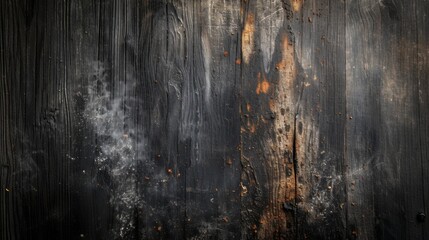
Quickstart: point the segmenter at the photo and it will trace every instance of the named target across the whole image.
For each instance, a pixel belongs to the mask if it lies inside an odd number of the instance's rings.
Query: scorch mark
[[[278,82],[274,91],[275,97],[269,104],[270,110],[275,113],[274,124],[274,131],[273,136],[268,137],[265,148],[268,157],[267,166],[270,176],[270,180],[275,190],[270,190],[269,203],[260,219],[260,227],[258,232],[259,238],[263,239],[275,236],[276,232],[281,232],[285,233],[289,230],[288,225],[294,221],[293,212],[288,212],[284,210],[285,204],[295,206],[296,186],[294,160],[294,131],[293,127],[295,121],[294,86],[296,74],[296,69],[294,57],[294,45],[289,43],[288,36],[284,36],[281,44],[282,58],[278,64],[279,78]]]

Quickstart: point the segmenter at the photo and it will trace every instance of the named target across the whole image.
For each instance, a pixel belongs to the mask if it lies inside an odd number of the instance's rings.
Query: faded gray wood
[[[348,223],[352,236],[361,239],[370,239],[376,237],[383,239],[425,239],[427,224],[419,223],[416,217],[419,212],[425,212],[427,203],[425,198],[424,179],[428,174],[425,162],[423,139],[421,131],[427,127],[426,116],[421,115],[427,107],[422,98],[428,92],[421,88],[421,82],[428,82],[422,74],[428,66],[423,67],[428,55],[427,45],[421,40],[420,33],[426,31],[427,27],[423,27],[426,20],[416,16],[423,14],[429,4],[425,1],[384,1],[377,5],[369,1],[348,1],[346,34],[347,48],[347,115],[349,119],[347,126],[347,163],[349,167],[347,172],[348,182]]]

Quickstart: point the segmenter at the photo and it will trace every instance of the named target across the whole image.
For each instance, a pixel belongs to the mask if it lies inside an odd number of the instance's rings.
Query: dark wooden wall
[[[0,239],[359,239],[429,239],[429,221],[424,221],[424,214],[429,214],[429,1],[424,0],[0,0]]]

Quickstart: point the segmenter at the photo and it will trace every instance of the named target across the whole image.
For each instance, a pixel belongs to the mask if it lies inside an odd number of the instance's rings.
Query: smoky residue
[[[136,111],[131,107],[136,100],[129,97],[127,88],[121,81],[115,84],[120,84],[117,91],[113,95],[112,87],[109,83],[109,79],[108,72],[102,63],[96,63],[93,64],[89,83],[85,108],[85,117],[90,124],[97,138],[97,142],[96,147],[98,151],[95,163],[98,169],[97,178],[103,180],[101,184],[109,190],[110,196],[110,204],[114,210],[115,218],[114,228],[112,230],[115,238],[123,238],[132,234],[136,227],[135,213],[136,209],[140,209],[141,203],[137,190],[137,166],[142,154],[144,147],[144,143],[143,138],[138,138],[136,130],[131,121],[132,113]]]
[[[46,157],[44,151],[34,149],[31,143],[26,134],[25,134],[20,131],[15,129],[14,134],[16,141],[15,147],[16,147],[13,159],[14,162],[13,165],[3,164],[2,167],[8,170],[10,170],[13,181],[13,186],[5,186],[6,191],[11,191],[18,192],[21,194],[33,193],[37,193],[38,189],[38,177],[41,173],[37,161],[43,160]]]

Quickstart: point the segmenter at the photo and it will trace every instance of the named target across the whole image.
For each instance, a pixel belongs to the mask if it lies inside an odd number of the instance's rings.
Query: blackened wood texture
[[[420,221],[417,215],[428,211],[428,93],[428,24],[429,3],[424,0],[338,0],[224,0],[150,0],[61,1],[3,0],[0,6],[0,239],[424,239],[428,238],[429,223]]]
[[[427,44],[427,20],[419,16],[427,14],[428,2],[424,1],[347,1],[346,38],[347,52],[346,56],[347,68],[346,94],[347,108],[346,147],[348,203],[347,207],[348,217],[348,237],[360,239],[427,239],[427,223],[418,222],[417,213],[426,211],[427,201],[425,187],[428,173],[424,130],[428,127],[426,111],[427,103],[424,99],[427,94],[426,81],[428,49]]]

